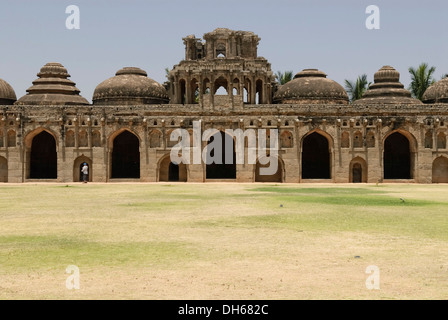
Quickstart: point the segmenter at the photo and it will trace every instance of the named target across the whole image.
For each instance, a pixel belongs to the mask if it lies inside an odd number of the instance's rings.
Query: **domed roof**
[[[126,105],[151,104],[159,104],[168,103],[169,99],[165,87],[154,80],[147,77],[147,73],[143,70],[135,67],[126,67],[116,72],[116,75],[104,81],[97,86],[94,92],[93,99],[93,104]]]
[[[0,79],[0,105],[3,104],[8,104],[6,105],[13,104],[16,100],[16,95],[12,87],[7,82],[2,79]]]
[[[448,103],[448,77],[446,77],[430,86],[425,92],[423,96],[423,102],[426,103]]]
[[[411,97],[410,91],[404,89],[404,85],[399,82],[400,73],[391,66],[383,66],[374,76],[374,82],[364,94],[361,99],[356,100],[353,104],[420,104],[423,103],[419,100]]]
[[[39,73],[37,74],[38,78],[34,81],[32,86],[27,90],[28,94],[20,98],[15,104],[22,105],[85,105],[90,103],[86,99],[79,95],[81,91],[75,87],[75,83],[68,79],[70,76],[65,68],[59,63],[51,62],[42,67]]]
[[[296,74],[293,80],[279,87],[279,88],[274,97],[274,103],[293,104],[348,104],[349,99],[347,94],[343,87],[335,81],[328,79],[325,73],[316,69],[304,69],[304,70]]]

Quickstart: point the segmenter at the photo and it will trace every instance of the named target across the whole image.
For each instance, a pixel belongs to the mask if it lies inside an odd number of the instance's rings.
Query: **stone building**
[[[202,182],[211,181],[264,182],[333,182],[338,183],[361,182],[389,182],[448,183],[448,152],[446,139],[448,127],[448,78],[437,82],[428,89],[422,102],[413,98],[399,81],[399,72],[389,66],[382,67],[374,76],[374,83],[361,99],[351,104],[343,87],[315,68],[300,71],[289,84],[277,85],[269,62],[256,54],[260,38],[252,32],[218,29],[204,35],[204,41],[193,36],[184,37],[185,59],[171,69],[166,84],[160,84],[149,78],[145,71],[134,67],[125,67],[96,87],[91,104],[82,96],[65,68],[60,63],[47,63],[40,71],[26,95],[17,100],[14,90],[6,81],[0,79],[0,103],[2,111],[0,122],[0,181],[13,183],[43,181],[69,182],[80,181],[80,168],[85,161],[90,167],[89,180],[94,182],[137,181],[147,182],[168,181]],[[278,171],[272,175],[259,175],[262,159],[254,164],[177,164],[170,161],[170,150],[178,141],[170,141],[170,133],[177,128],[192,130],[194,123],[199,123],[202,130],[215,128],[223,138],[225,129],[265,129],[269,137],[271,130],[278,130]],[[214,137],[202,142],[203,149]],[[267,153],[272,152],[268,144]]]

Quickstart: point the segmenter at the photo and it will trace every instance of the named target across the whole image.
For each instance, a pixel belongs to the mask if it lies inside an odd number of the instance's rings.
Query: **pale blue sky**
[[[448,71],[448,18],[448,0],[413,1],[387,0],[270,0],[143,0],[120,1],[116,0],[55,0],[51,1],[21,0],[0,0],[0,77],[10,83],[14,88],[18,97],[23,96],[41,67],[48,62],[60,62],[67,68],[82,95],[90,102],[96,85],[115,74],[117,70],[125,66],[135,66],[146,70],[149,76],[159,82],[165,82],[165,67],[172,67],[185,57],[182,38],[193,33],[198,37],[219,27],[256,32],[261,38],[259,46],[259,55],[269,59],[273,72],[291,70],[295,73],[305,68],[317,68],[327,73],[329,77],[343,85],[344,79],[354,80],[360,74],[367,73],[369,81],[373,81],[373,74],[384,65],[393,65],[401,74],[401,82],[408,86],[410,79],[407,68],[425,62],[437,67],[435,77],[439,78]],[[81,14],[81,30],[68,30],[65,26],[66,15],[65,8],[71,4],[79,6]],[[381,30],[366,30],[366,7],[372,4],[380,7],[381,19]]]

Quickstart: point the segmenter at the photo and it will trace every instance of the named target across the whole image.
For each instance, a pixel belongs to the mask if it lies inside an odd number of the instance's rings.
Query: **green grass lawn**
[[[30,184],[0,186],[0,299],[295,299],[448,299],[448,185],[357,185],[237,184],[233,183],[181,184]],[[371,265],[379,266],[380,274],[380,290],[366,289],[366,268]],[[80,290],[68,290],[65,285],[68,275],[65,271],[68,265],[76,265],[80,271]]]

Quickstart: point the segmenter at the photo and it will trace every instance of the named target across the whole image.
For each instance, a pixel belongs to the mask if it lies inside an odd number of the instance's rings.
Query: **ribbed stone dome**
[[[65,68],[59,63],[48,63],[39,70],[41,71],[37,74],[38,78],[33,82],[33,86],[26,90],[28,94],[20,98],[15,104],[20,105],[85,105],[90,103],[86,99],[79,95],[80,91],[71,80],[67,79],[70,76]]]
[[[164,104],[169,102],[169,100],[165,87],[154,80],[147,77],[147,73],[143,70],[135,67],[126,67],[117,71],[115,76],[108,79],[99,84],[94,91],[93,100],[93,104],[108,105],[128,105],[151,104]]]
[[[435,83],[428,88],[425,92],[423,96],[423,102],[426,103],[448,103],[448,77],[447,77]]]
[[[296,74],[293,80],[279,87],[279,88],[274,97],[274,103],[293,104],[348,104],[349,99],[347,94],[343,87],[335,81],[328,79],[325,73],[316,69],[304,69],[304,70]]]
[[[12,105],[16,100],[16,95],[11,85],[2,79],[0,79],[0,105]]]
[[[361,99],[357,100],[353,103],[354,105],[359,104],[420,104],[423,103],[419,100],[411,97],[411,93],[403,87],[405,86],[399,82],[400,73],[391,66],[383,66],[374,76],[374,82],[367,91],[366,91]]]

